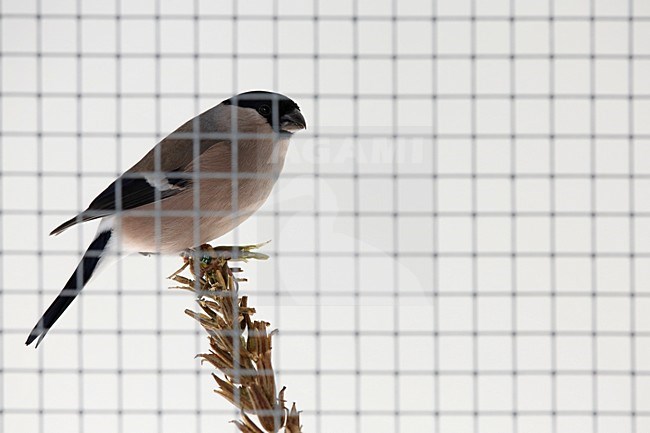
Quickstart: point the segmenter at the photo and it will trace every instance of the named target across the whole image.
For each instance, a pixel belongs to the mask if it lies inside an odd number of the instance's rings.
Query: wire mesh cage
[[[239,412],[213,392],[216,383],[194,355],[208,351],[205,331],[182,313],[195,302],[165,278],[182,264],[176,255],[128,256],[92,280],[36,350],[23,344],[35,321],[59,292],[97,231],[97,222],[76,225],[61,236],[47,237],[51,229],[84,210],[101,191],[181,124],[222,101],[247,90],[262,89],[283,93],[298,103],[309,128],[292,136],[283,170],[268,200],[251,218],[212,244],[241,245],[272,241],[261,249],[271,260],[246,262],[240,291],[255,300],[256,314],[273,324],[273,366],[278,387],[287,386],[287,400],[298,403],[303,431],[485,433],[650,432],[650,3],[645,0],[514,0],[194,1],[0,0],[0,315],[0,431],[142,432],[235,431]]]

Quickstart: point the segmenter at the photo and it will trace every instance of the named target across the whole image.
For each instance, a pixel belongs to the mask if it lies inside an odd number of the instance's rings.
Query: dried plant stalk
[[[251,320],[256,310],[248,305],[248,297],[238,295],[238,282],[244,280],[233,275],[242,269],[229,266],[229,262],[269,258],[263,254],[251,251],[262,245],[253,245],[241,247],[215,247],[205,244],[198,248],[186,251],[183,255],[184,265],[169,278],[180,284],[177,288],[188,290],[196,294],[200,312],[185,310],[186,314],[199,322],[209,335],[210,351],[196,356],[213,365],[220,374],[212,374],[217,386],[216,393],[222,396],[241,411],[241,419],[232,421],[240,431],[246,433],[276,433],[282,429],[286,433],[301,433],[299,413],[294,402],[290,410],[285,406],[284,387],[278,393],[272,363],[272,339],[274,332],[266,332],[271,323]],[[193,278],[184,277],[179,274],[188,268]],[[249,415],[257,417],[256,423]]]

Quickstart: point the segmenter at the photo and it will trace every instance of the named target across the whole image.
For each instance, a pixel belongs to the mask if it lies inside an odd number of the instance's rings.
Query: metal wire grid
[[[634,15],[635,2],[628,2],[628,16],[596,16],[596,1],[589,2],[589,16],[555,16],[556,1],[549,1],[549,16],[515,16],[516,1],[511,0],[507,16],[479,16],[475,0],[467,17],[434,16],[431,38],[436,41],[436,24],[447,21],[469,22],[471,47],[469,54],[446,54],[433,52],[420,55],[399,53],[396,28],[399,22],[431,21],[432,17],[398,16],[398,2],[391,2],[391,13],[385,17],[360,14],[357,0],[350,16],[309,15],[281,17],[277,0],[273,4],[273,16],[239,15],[234,1],[232,15],[198,15],[198,2],[194,2],[194,15],[165,15],[165,19],[203,19],[232,21],[273,19],[273,85],[278,88],[278,59],[352,59],[353,167],[353,210],[342,211],[321,206],[321,183],[314,182],[314,208],[300,213],[314,220],[314,251],[284,251],[274,243],[275,270],[272,290],[264,287],[256,293],[271,295],[276,313],[274,324],[283,329],[280,308],[285,298],[302,297],[313,299],[315,331],[288,329],[283,334],[315,339],[314,368],[282,370],[282,360],[278,359],[280,383],[284,374],[314,378],[314,409],[305,412],[307,429],[322,432],[329,417],[352,416],[354,426],[345,431],[364,431],[369,418],[392,420],[390,431],[409,431],[401,421],[417,415],[432,421],[435,431],[489,431],[497,428],[489,419],[505,420],[512,432],[534,427],[542,431],[567,431],[566,417],[584,419],[573,431],[609,431],[601,421],[610,417],[619,423],[617,431],[642,431],[650,413],[648,408],[637,406],[637,379],[648,376],[648,370],[636,365],[639,338],[650,337],[650,330],[636,330],[641,299],[649,296],[635,287],[636,260],[650,257],[650,251],[635,251],[635,222],[649,216],[647,211],[635,211],[635,179],[649,179],[650,175],[635,170],[635,142],[650,138],[650,134],[637,132],[634,122],[635,101],[647,99],[648,95],[634,93],[633,62],[650,59],[650,55],[635,53],[632,29],[637,22],[645,24],[650,17]],[[3,14],[3,18],[35,18],[37,22],[37,128],[35,132],[12,132],[9,125],[0,125],[2,137],[37,136],[36,171],[3,170],[3,176],[38,176],[37,269],[43,269],[43,216],[62,213],[47,210],[43,204],[43,136],[75,138],[79,154],[85,137],[123,138],[151,136],[151,132],[122,132],[119,102],[116,106],[116,133],[43,133],[42,99],[49,97],[133,97],[156,98],[155,135],[161,139],[160,84],[161,58],[232,58],[233,54],[200,54],[195,26],[193,53],[161,53],[161,2],[155,2],[155,14],[120,14],[119,3],[115,15],[42,14],[38,1],[36,14]],[[164,431],[166,414],[196,415],[196,429],[201,429],[200,417],[213,413],[233,414],[230,410],[181,409],[171,410],[164,405],[162,392],[158,394],[155,410],[131,410],[118,398],[116,410],[84,408],[84,374],[117,375],[117,396],[123,395],[122,337],[131,334],[156,335],[157,351],[155,367],[128,370],[132,373],[155,373],[157,390],[163,389],[162,374],[182,374],[184,370],[163,368],[161,294],[156,295],[156,329],[124,329],[122,324],[123,291],[84,293],[95,296],[116,296],[118,300],[116,330],[83,330],[82,303],[77,302],[79,330],[58,329],[56,334],[78,334],[78,368],[46,368],[43,350],[38,353],[38,369],[3,366],[11,351],[4,349],[6,335],[25,333],[25,329],[3,323],[2,381],[6,373],[38,373],[38,409],[6,409],[5,385],[1,387],[3,414],[38,414],[38,431],[48,431],[46,415],[78,415],[78,429],[84,431],[87,416],[118,414],[118,431],[128,430],[124,422],[124,414],[154,414],[157,420],[154,430]],[[142,19],[155,21],[155,53],[123,53],[120,26],[116,26],[115,49],[121,58],[155,57],[156,93],[83,93],[79,81],[75,92],[43,92],[40,86],[44,72],[40,60],[45,57],[110,57],[114,54],[81,53],[80,28],[83,18],[114,20]],[[365,216],[392,218],[392,291],[366,290],[360,272],[355,272],[351,284],[354,313],[354,330],[321,330],[325,318],[318,305],[329,297],[347,297],[350,292],[326,290],[321,286],[324,258],[346,258],[359,270],[363,257],[384,257],[386,253],[361,251],[361,220]],[[433,174],[403,173],[393,153],[391,172],[370,174],[359,169],[360,139],[430,138],[436,157],[440,140],[470,140],[472,169],[467,173],[442,173],[435,157]],[[391,59],[392,76],[396,78],[398,59],[463,60],[471,62],[470,94],[446,94],[439,87],[437,74],[432,74],[432,95],[401,95],[395,79],[388,94],[368,94],[360,92],[360,59]],[[554,92],[555,60],[574,59],[590,63],[589,94],[563,94],[562,98],[590,101],[589,133],[555,133],[556,99]],[[278,51],[278,28],[284,20],[352,21],[352,55],[319,53],[319,27],[315,24],[313,53],[286,53]],[[398,129],[398,99],[431,100],[433,113],[438,113],[440,101],[468,99],[471,107],[470,129],[463,133],[442,133],[435,115],[427,133],[405,133]],[[400,261],[422,257],[423,252],[402,252],[398,220],[410,217],[429,218],[433,227],[433,251],[424,255],[431,263],[433,287],[424,293],[403,291]],[[432,183],[434,198],[439,196],[441,179],[470,179],[472,208],[468,211],[441,211],[435,198],[432,211],[405,211],[400,207],[398,183],[402,178]],[[77,52],[44,53],[40,47],[42,18],[77,20]],[[78,374],[78,409],[51,409],[44,402],[44,375],[58,373]],[[590,51],[578,54],[554,54],[554,23],[565,20],[590,22]],[[315,257],[314,290],[293,290],[288,295],[278,290],[283,257]],[[628,60],[628,93],[604,95],[595,92],[595,59]],[[522,94],[516,90],[516,59],[548,60],[550,94]],[[477,90],[477,60],[501,59],[510,61],[510,86],[508,94],[480,94]],[[515,26],[519,21],[549,21],[549,54],[515,54]],[[510,20],[509,54],[477,54],[476,22]],[[558,140],[588,140],[590,167],[588,173],[558,173],[554,165]],[[590,219],[590,250],[557,251],[557,218],[578,217]],[[84,335],[117,335],[118,368],[95,368],[83,360]],[[596,170],[596,140],[609,138],[627,140],[628,173],[604,174]],[[479,133],[477,99],[509,99],[510,133]],[[590,211],[556,211],[557,180],[586,178],[590,185]],[[591,329],[571,331],[557,327],[558,298],[590,297]],[[590,262],[591,284],[588,290],[557,291],[558,258],[587,258]],[[599,21],[626,22],[629,30],[628,53],[595,54],[595,25]],[[517,246],[518,224],[525,217],[549,218],[549,252],[521,252]],[[321,223],[324,217],[352,217],[354,241],[352,251],[323,251]],[[518,139],[549,140],[549,173],[521,173],[517,165]],[[518,100],[549,100],[549,133],[517,133]],[[598,264],[600,258],[625,258],[629,265],[629,291],[602,292],[596,285]],[[596,101],[603,99],[627,101],[628,133],[601,133],[596,130]],[[359,47],[359,21],[391,21],[391,52],[387,54],[365,54]],[[481,173],[477,164],[478,146],[486,139],[509,140],[510,170],[504,173]],[[400,377],[433,378],[433,407],[425,410],[400,407]],[[391,101],[392,131],[383,134],[360,131],[360,100],[387,100]],[[400,350],[408,349],[400,339],[407,336],[430,337],[433,341],[433,369],[401,370]],[[601,251],[598,247],[597,223],[604,217],[629,219],[629,251]],[[510,251],[486,251],[479,248],[479,220],[482,216],[509,219]],[[324,383],[337,373],[354,377],[354,406],[348,410],[323,409]],[[354,369],[330,369],[323,367],[322,337],[354,337]],[[602,179],[629,180],[629,211],[599,211],[597,205],[597,182]],[[392,180],[392,211],[369,211],[362,208],[359,180],[371,178]],[[471,246],[470,251],[440,251],[440,223],[445,218],[470,218]],[[517,286],[518,260],[525,258],[549,258],[550,286],[524,292]],[[629,370],[601,370],[598,364],[599,336],[629,339]],[[548,180],[549,196],[548,211],[517,211],[517,183],[523,179]],[[565,375],[591,378],[591,409],[567,410],[557,399],[566,396],[566,389],[558,389],[558,378]],[[629,411],[599,408],[598,380],[619,375],[629,379]],[[394,299],[392,314],[395,330],[363,330],[361,320],[365,297]],[[368,336],[393,339],[393,369],[363,370],[362,338]],[[467,258],[471,263],[471,291],[447,291],[440,285],[440,259]],[[558,367],[558,357],[564,349],[558,347],[558,336],[592,341],[590,367],[568,371]],[[520,370],[519,349],[521,337],[550,337],[550,368]],[[511,340],[511,370],[485,370],[479,355],[482,337],[501,337]],[[509,200],[511,211],[486,211],[479,208],[479,181],[483,179],[510,180]],[[429,299],[433,306],[432,329],[422,330],[401,329],[401,299]],[[480,300],[510,298],[511,331],[480,329]],[[598,327],[599,300],[629,299],[629,330],[602,331]],[[470,368],[445,371],[440,360],[444,337],[470,337],[472,358]],[[510,287],[487,291],[481,289],[479,258],[502,258],[510,261]],[[516,325],[523,311],[517,303],[526,298],[549,302],[549,331],[518,330]],[[510,408],[484,409],[480,400],[482,378],[510,376]],[[521,379],[531,376],[550,380],[550,409],[522,408]],[[441,299],[471,299],[471,330],[445,329]],[[362,381],[369,376],[380,380],[393,375],[393,385],[379,390],[395,395],[391,409],[366,409]],[[455,376],[470,380],[471,406],[464,409],[449,409],[446,380]],[[318,150],[314,147],[314,172],[293,171],[284,178],[312,176],[316,179],[350,179],[350,174],[322,172]],[[311,133],[314,140],[345,139],[351,134],[319,128],[319,104],[314,104]],[[313,92],[291,94],[295,99],[312,98],[319,100],[350,98],[350,94],[322,92],[316,67]],[[259,215],[273,219],[274,239],[280,239],[280,217],[284,214],[279,201]],[[77,207],[83,209],[81,156],[77,157],[77,172],[55,173],[62,176],[78,176]],[[193,94],[165,94],[164,97],[193,97],[195,112],[199,109],[199,78],[195,69]],[[53,291],[46,290],[42,272],[38,273],[39,312]],[[233,37],[234,59],[259,58],[261,54],[238,53],[237,37]],[[200,383],[205,378],[196,372],[196,403],[205,405]],[[4,97],[35,97],[34,93],[1,89]],[[30,255],[35,251],[3,249],[3,255]],[[26,215],[34,212],[3,208],[3,215]],[[237,90],[238,62],[233,61],[233,93]],[[156,285],[163,288],[162,267],[158,260]],[[26,293],[3,285],[3,295]],[[200,96],[221,99],[231,95],[225,92]],[[121,69],[116,63],[116,89],[120,89]],[[470,420],[470,426],[449,423],[449,419]],[[77,131],[82,131],[82,111],[77,110]],[[2,52],[2,58],[34,54]],[[110,174],[83,172],[83,179]],[[195,348],[199,351],[204,341],[197,334]],[[151,296],[149,290],[128,292]],[[122,281],[122,266],[118,266],[118,281]],[[70,254],[66,251],[48,251],[52,254]],[[163,331],[184,336],[183,331]],[[78,251],[86,247],[79,239]]]

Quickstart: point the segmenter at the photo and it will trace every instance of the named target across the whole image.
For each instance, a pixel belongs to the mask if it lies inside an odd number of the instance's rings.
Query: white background
[[[279,328],[274,361],[289,400],[298,402],[306,432],[327,432],[641,432],[650,430],[650,11],[648,1],[400,0],[237,2],[206,1],[51,1],[1,0],[1,289],[1,430],[9,432],[235,431],[228,421],[238,416],[214,392],[209,370],[192,357],[207,348],[206,338],[183,311],[194,303],[189,293],[169,291],[165,277],[181,265],[178,257],[129,257],[96,279],[69,308],[38,350],[22,345],[30,329],[66,281],[97,227],[88,222],[54,238],[46,233],[81,210],[118,175],[176,126],[233,94],[250,89],[278,90],[298,101],[310,128],[294,137],[285,169],[270,201],[251,219],[219,243],[273,241],[264,248],[272,260],[244,265],[250,283],[241,286],[262,319]]]

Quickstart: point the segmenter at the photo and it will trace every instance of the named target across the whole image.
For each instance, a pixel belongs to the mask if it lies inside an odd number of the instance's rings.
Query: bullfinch
[[[176,253],[218,238],[232,230],[253,214],[267,199],[283,167],[290,139],[293,133],[306,127],[306,122],[297,104],[285,95],[263,91],[252,91],[233,96],[185,123],[161,141],[138,162],[98,195],[85,210],[53,230],[51,234],[56,235],[77,224],[101,218],[97,233],[74,272],[56,298],[42,316],[27,338],[27,346],[37,339],[36,346],[91,278],[108,264],[117,260],[120,251],[127,253]]]

